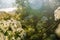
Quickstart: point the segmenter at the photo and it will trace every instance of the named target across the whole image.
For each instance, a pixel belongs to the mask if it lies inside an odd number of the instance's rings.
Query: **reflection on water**
[[[47,6],[47,5],[51,8],[55,8],[53,7],[58,6],[60,5],[60,2],[57,0],[29,0],[30,6],[34,9],[38,9],[44,7],[42,6]]]
[[[34,9],[38,9],[45,5],[45,6],[49,4],[52,9],[53,7],[51,6],[60,5],[59,3],[60,3],[59,1],[58,3],[57,0],[28,0],[30,7]],[[14,6],[16,3],[15,4],[16,0],[0,0],[0,8],[5,8],[14,7]]]
[[[43,1],[44,0],[29,0],[30,6],[34,9],[38,9],[42,7]]]
[[[0,0],[0,8],[6,8],[13,7],[15,3],[15,0]]]

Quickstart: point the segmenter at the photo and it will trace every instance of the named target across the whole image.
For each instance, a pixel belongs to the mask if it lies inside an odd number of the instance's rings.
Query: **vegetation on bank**
[[[13,15],[11,15],[12,13],[10,14],[5,12],[3,12],[0,14],[0,21],[2,21],[3,20],[3,22],[2,25],[0,25],[0,28],[1,26],[3,27],[1,29],[3,30],[3,34],[1,33],[1,35],[5,36],[4,35],[7,35],[9,39],[11,37],[11,39],[10,40],[58,40],[58,37],[56,36],[56,34],[55,34],[55,30],[57,28],[57,25],[58,25],[58,21],[56,21],[54,20],[54,11],[57,7],[56,5],[53,6],[53,5],[50,5],[47,3],[47,5],[45,6],[45,4],[41,7],[41,9],[33,9],[30,7],[28,0],[16,0],[16,4],[18,4],[17,8],[18,8],[16,12],[16,14]],[[21,27],[21,28],[23,31],[22,32],[23,32],[23,34],[22,33],[23,37],[21,37],[21,35],[19,35],[21,32],[17,32],[16,30],[13,34],[13,29],[11,28],[5,31],[4,29],[6,28],[2,29],[4,26],[3,24],[4,24],[4,22],[8,22],[9,19],[11,22],[10,23],[12,23],[11,18],[13,19],[13,21],[16,20],[17,25],[16,26]],[[12,39],[11,35],[14,36],[14,39]],[[9,24],[10,26],[6,26],[6,27],[13,27]],[[23,2],[26,1],[26,4]],[[14,24],[12,24],[14,28]],[[22,26],[18,26],[18,24]],[[19,31],[22,31],[19,29]],[[9,33],[12,33],[12,34],[9,34]],[[19,22],[17,23],[17,21]],[[11,29],[12,29],[12,32]],[[52,6],[50,7],[50,6]],[[20,24],[19,23],[20,22]],[[3,34],[5,34],[3,35]],[[59,1],[58,2],[59,2]],[[5,24],[6,25],[6,24]]]

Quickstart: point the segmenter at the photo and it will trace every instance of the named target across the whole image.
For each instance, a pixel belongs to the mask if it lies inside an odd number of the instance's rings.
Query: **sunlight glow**
[[[18,9],[15,7],[13,8],[4,8],[0,9],[0,11],[9,12],[16,10]]]

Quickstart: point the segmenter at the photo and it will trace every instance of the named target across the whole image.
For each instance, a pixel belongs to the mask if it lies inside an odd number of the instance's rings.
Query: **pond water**
[[[16,0],[0,0],[0,8],[7,8],[14,7],[15,1]]]

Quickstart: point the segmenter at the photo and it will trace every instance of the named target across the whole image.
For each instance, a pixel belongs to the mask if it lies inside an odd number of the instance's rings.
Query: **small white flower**
[[[7,35],[6,37],[5,35],[5,40],[9,40]]]
[[[17,40],[21,40],[22,39],[18,37]]]
[[[4,40],[4,34],[0,32],[0,40]]]

